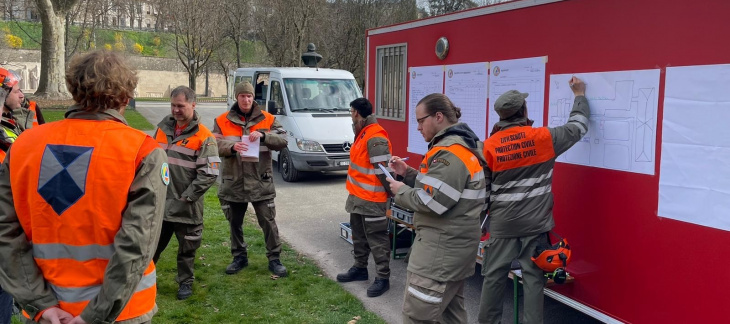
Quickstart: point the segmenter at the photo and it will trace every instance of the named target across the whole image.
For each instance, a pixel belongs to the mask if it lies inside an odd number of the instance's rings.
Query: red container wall
[[[367,86],[370,100],[375,101],[375,53],[378,46],[407,43],[407,63],[409,67],[505,60],[541,56],[548,56],[545,94],[548,90],[549,74],[557,74],[651,69],[661,69],[655,176],[560,163],[555,166],[554,180],[556,231],[568,239],[574,250],[572,263],[568,270],[576,277],[575,283],[555,289],[561,293],[623,321],[634,323],[720,323],[729,321],[723,311],[730,303],[730,262],[724,258],[730,254],[730,232],[662,218],[657,215],[665,68],[674,66],[730,63],[730,1],[718,0],[687,1],[683,0],[570,0],[369,36],[368,43],[369,64]],[[380,123],[389,131],[396,155],[411,157],[410,164],[416,166],[421,160],[421,156],[406,152],[408,122],[381,119]],[[442,36],[448,37],[450,47],[448,57],[441,62],[434,54],[435,42]],[[547,119],[548,94],[543,108]]]

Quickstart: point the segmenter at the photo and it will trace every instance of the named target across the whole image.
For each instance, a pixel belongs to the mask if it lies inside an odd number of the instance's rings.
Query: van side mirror
[[[276,107],[276,102],[272,100],[269,100],[267,103],[267,111],[272,114],[277,115],[284,115],[283,107]]]

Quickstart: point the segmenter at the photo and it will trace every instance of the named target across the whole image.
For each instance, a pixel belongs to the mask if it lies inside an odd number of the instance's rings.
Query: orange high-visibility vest
[[[29,106],[28,108],[29,110],[34,112],[33,122],[32,123],[32,127],[36,127],[40,125],[39,124],[37,116],[37,110],[36,112],[37,105],[35,101],[29,101]]]
[[[419,172],[425,175],[428,171],[429,161],[433,155],[442,150],[446,150],[458,157],[467,168],[470,174],[471,178],[474,178],[476,173],[482,172],[484,169],[480,164],[478,158],[467,148],[459,144],[453,144],[447,147],[441,146],[436,146],[427,152],[421,163]],[[433,187],[424,183],[423,188],[427,193],[432,194],[433,192]]]
[[[227,117],[230,112],[226,112],[217,117],[216,121],[225,139],[240,142],[241,138],[244,134],[242,126],[232,123]],[[265,111],[261,111],[265,118],[261,121],[253,125],[248,126],[249,133],[253,131],[258,131],[265,133],[270,130],[276,118],[271,114]],[[261,145],[262,151],[266,146]]]
[[[379,179],[376,175],[383,172],[378,168],[374,168],[372,164],[388,161],[372,161],[368,153],[367,144],[370,139],[377,137],[384,138],[388,141],[388,151],[391,152],[391,144],[388,138],[387,132],[378,124],[370,124],[361,131],[361,135],[356,138],[351,148],[350,155],[350,165],[348,169],[348,175],[346,183],[346,187],[349,193],[361,199],[373,202],[387,202],[388,195]]]
[[[21,137],[13,145],[10,160],[12,167],[10,177],[18,220],[32,245],[35,262],[58,299],[60,308],[75,316],[79,315],[90,301],[99,294],[107,265],[114,252],[114,238],[120,229],[123,213],[127,205],[127,194],[142,160],[159,145],[152,138],[117,121],[67,119],[28,130],[35,136]],[[132,297],[116,320],[121,321],[147,314],[155,308],[156,276],[154,263],[150,262]]]
[[[535,128],[528,126],[520,126],[511,128],[497,132],[485,141],[483,150],[484,156],[490,169],[494,172],[498,172],[542,163],[555,157],[555,153],[551,135],[547,127]]]
[[[182,147],[186,148],[193,151],[187,151],[181,152],[188,155],[195,156],[195,151],[199,150],[206,139],[214,136],[203,124],[198,124],[199,130],[193,135],[175,143],[175,146]],[[169,149],[168,145],[167,136],[165,133],[158,128],[155,133],[155,141],[159,144],[162,149],[167,150]]]

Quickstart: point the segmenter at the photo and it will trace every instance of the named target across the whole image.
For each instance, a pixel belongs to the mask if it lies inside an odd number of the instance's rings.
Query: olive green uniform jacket
[[[548,128],[551,136],[554,150],[554,157],[542,163],[499,172],[487,171],[486,175],[490,182],[491,190],[489,201],[489,212],[488,225],[491,238],[508,238],[523,237],[540,234],[552,230],[555,225],[552,212],[553,206],[553,195],[551,190],[555,160],[583,137],[589,129],[590,124],[589,120],[590,112],[588,101],[585,96],[576,96],[568,122],[564,125],[553,128]],[[502,130],[525,125],[522,121],[501,121],[494,125]],[[541,188],[547,188],[544,194],[535,194],[540,192]],[[525,197],[519,201],[513,197]]]
[[[480,216],[485,205],[487,184],[482,170],[472,177],[465,164],[452,151],[440,150],[424,162],[428,164],[428,171],[424,174],[412,168],[408,169],[403,182],[410,186],[402,186],[395,195],[396,204],[414,211],[414,223],[416,237],[410,252],[410,257],[407,270],[424,277],[441,282],[462,280],[474,274],[476,251],[480,237]],[[461,145],[470,150],[483,166],[486,162],[478,148],[479,139],[466,124],[458,123],[437,133],[429,144],[429,149],[439,146]],[[434,188],[430,195],[423,189],[426,184]]]
[[[216,139],[220,156],[222,160],[221,181],[218,195],[221,200],[233,202],[255,202],[274,198],[276,196],[273,177],[271,150],[279,151],[287,146],[286,133],[278,121],[274,120],[270,130],[264,132],[265,136],[261,138],[261,148],[258,162],[242,162],[238,154],[232,150],[234,144],[241,141],[225,138],[216,120],[213,132]],[[243,135],[248,135],[252,132],[250,128],[266,118],[255,101],[248,116],[242,117],[237,103],[233,105],[229,111],[224,114],[229,121],[243,128]]]
[[[178,137],[174,138],[176,121],[170,114],[159,123],[157,132],[162,132],[166,135],[168,144],[161,144],[168,155],[171,182],[167,189],[167,194],[164,221],[196,225],[203,223],[204,194],[215,182],[218,176],[221,159],[218,155],[216,140],[208,128],[201,124],[199,114],[195,111],[193,118],[187,126]],[[193,150],[176,144],[180,142],[184,143],[197,134],[204,139],[199,149]]]
[[[128,202],[123,214],[121,226],[127,229],[118,231],[114,241],[115,252],[109,261],[100,294],[93,298],[80,315],[87,323],[111,323],[117,318],[132,295],[142,277],[144,271],[152,259],[159,238],[163,216],[166,187],[160,175],[160,171],[167,158],[163,150],[155,149],[142,160],[131,185],[126,191],[120,187],[120,194],[128,196]],[[0,261],[0,285],[15,297],[15,301],[33,318],[40,311],[58,305],[57,299],[33,260],[32,249],[18,220],[13,201],[9,170],[11,166],[6,163],[0,169]],[[128,124],[123,116],[113,109],[98,113],[86,113],[78,111],[72,106],[65,118],[73,118],[97,120],[116,120]],[[148,322],[157,310],[156,306],[150,313],[122,322],[128,324]]]

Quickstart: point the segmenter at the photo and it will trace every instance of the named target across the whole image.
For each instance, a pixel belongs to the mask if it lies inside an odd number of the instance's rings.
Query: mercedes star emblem
[[[346,141],[346,142],[343,143],[342,147],[345,152],[349,152],[351,148],[351,143]]]

